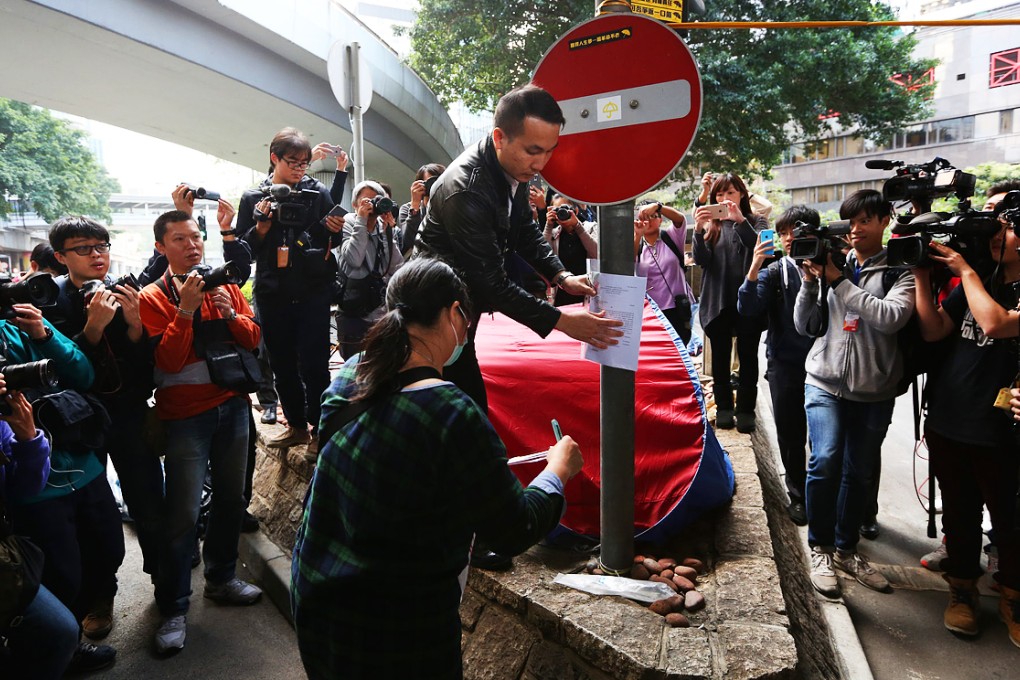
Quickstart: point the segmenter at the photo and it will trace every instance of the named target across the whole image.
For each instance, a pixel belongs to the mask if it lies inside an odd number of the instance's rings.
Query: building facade
[[[924,77],[936,83],[931,119],[915,124],[894,135],[888,144],[875,144],[835,125],[832,134],[823,138],[792,144],[785,153],[782,164],[774,169],[775,181],[789,193],[793,203],[804,203],[821,210],[836,209],[845,197],[862,188],[880,188],[891,172],[865,168],[867,159],[892,159],[919,164],[940,156],[960,169],[988,162],[1020,163],[1020,28],[1015,26],[924,27],[917,32],[916,57],[937,59],[940,63]],[[950,3],[945,0],[924,5],[923,19],[956,19],[970,17],[986,19],[1020,17],[1020,2],[981,12],[987,2]],[[900,82],[908,88],[916,83]]]

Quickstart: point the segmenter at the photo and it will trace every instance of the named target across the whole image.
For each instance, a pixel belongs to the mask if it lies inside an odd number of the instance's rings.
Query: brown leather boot
[[[1000,592],[999,615],[1006,624],[1011,642],[1018,647],[1020,647],[1020,591],[1008,587],[1000,584]]]
[[[974,637],[978,632],[977,614],[976,609],[979,595],[977,587],[977,579],[968,579],[954,578],[944,573],[943,577],[950,586],[950,602],[944,613],[944,624],[947,630]]]

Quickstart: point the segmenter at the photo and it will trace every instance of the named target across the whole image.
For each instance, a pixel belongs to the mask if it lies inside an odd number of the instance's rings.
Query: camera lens
[[[555,209],[555,214],[558,220],[562,222],[569,221],[572,215],[573,215],[573,211],[567,206],[560,206]]]
[[[0,367],[0,372],[3,376],[8,390],[16,390],[50,388],[57,386],[57,376],[54,361],[49,359],[20,364],[7,364]]]

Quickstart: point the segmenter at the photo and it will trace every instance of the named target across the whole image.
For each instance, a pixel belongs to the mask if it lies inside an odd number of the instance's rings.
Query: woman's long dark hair
[[[732,187],[738,191],[741,195],[740,204],[740,211],[749,221],[753,221],[754,216],[751,207],[749,199],[749,193],[743,180],[737,175],[733,173],[726,173],[717,177],[713,183],[710,191],[709,204],[717,204],[716,193],[725,191]]]
[[[389,281],[386,290],[386,314],[371,327],[366,336],[364,353],[357,369],[356,381],[359,389],[352,400],[359,401],[398,389],[397,375],[411,355],[411,343],[407,328],[410,323],[431,328],[437,321],[441,311],[459,301],[469,317],[467,288],[451,267],[440,260],[429,258],[416,258],[402,266]]]

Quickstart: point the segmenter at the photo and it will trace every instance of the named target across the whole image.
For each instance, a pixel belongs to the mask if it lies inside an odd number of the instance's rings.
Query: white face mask
[[[455,327],[451,319],[451,328],[454,333],[456,343],[457,343],[451,355],[444,364],[444,368],[450,366],[458,360],[462,353],[467,341],[467,331],[463,341],[461,343]],[[464,318],[466,329],[469,324],[467,317],[460,306],[458,306],[458,310]]]

